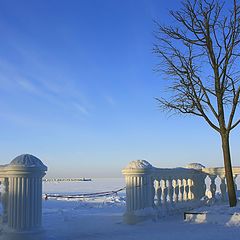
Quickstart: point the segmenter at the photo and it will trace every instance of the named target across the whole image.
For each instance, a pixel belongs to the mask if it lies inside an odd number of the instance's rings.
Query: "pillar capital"
[[[122,174],[125,175],[143,175],[152,173],[152,172],[154,168],[148,161],[144,160],[133,160],[135,161],[131,161],[122,171]]]

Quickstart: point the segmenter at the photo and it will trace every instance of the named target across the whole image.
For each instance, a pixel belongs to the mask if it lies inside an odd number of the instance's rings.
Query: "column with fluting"
[[[42,211],[42,179],[45,174],[47,167],[37,158],[33,156],[28,154],[24,154],[14,159],[8,166],[7,171],[9,184],[8,205],[8,217],[7,219],[8,227],[14,230],[21,231],[32,231],[41,229]]]
[[[126,211],[124,215],[125,222],[130,223],[135,223],[140,219],[136,215],[137,212],[141,210],[153,207],[154,196],[153,191],[153,187],[152,172],[153,166],[145,160],[137,160],[129,163],[128,165],[122,172],[125,177],[126,185]]]

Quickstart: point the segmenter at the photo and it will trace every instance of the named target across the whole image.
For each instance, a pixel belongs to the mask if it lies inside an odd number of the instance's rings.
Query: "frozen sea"
[[[125,186],[125,182],[124,178],[93,178],[92,181],[88,181],[70,182],[43,182],[43,193],[60,193],[67,194],[71,193],[71,194],[99,192],[116,190],[121,188]]]

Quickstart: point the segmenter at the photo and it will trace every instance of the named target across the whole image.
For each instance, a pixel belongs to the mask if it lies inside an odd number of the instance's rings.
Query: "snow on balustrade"
[[[206,168],[202,165],[198,163],[193,163],[186,166],[186,168],[174,168],[170,169],[166,168],[155,168],[145,160],[137,160],[131,162],[122,172],[125,177],[126,183],[126,199],[127,209],[124,218],[127,223],[134,223],[143,220],[148,217],[154,217],[168,214],[171,212],[190,209],[204,204],[203,200],[206,196],[207,178],[210,178],[210,190],[212,201],[214,201],[217,187],[217,177],[220,178],[220,188],[222,201],[226,201],[227,191],[224,168]],[[233,169],[234,181],[240,173],[240,167],[234,167]]]

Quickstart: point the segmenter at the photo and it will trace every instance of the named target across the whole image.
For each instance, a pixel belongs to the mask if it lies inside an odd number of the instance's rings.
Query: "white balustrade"
[[[41,229],[42,209],[42,179],[45,174],[47,167],[37,158],[33,156],[28,154],[24,154],[19,156],[12,160],[10,164],[6,165],[0,166],[0,177],[3,179],[2,182],[3,185],[1,198],[3,209],[2,218],[2,222],[7,224],[8,228],[12,231],[13,230],[16,232],[37,231]]]
[[[220,179],[220,183],[219,187],[220,189],[222,202],[227,200],[227,189],[225,173],[225,169],[222,167],[217,167],[215,168],[203,168],[202,171],[208,175],[211,181],[210,186],[210,191],[213,199],[215,199],[215,196],[217,187],[217,183],[216,180],[218,176]],[[233,167],[232,169],[235,188],[237,191],[237,187],[236,180],[237,176],[240,175],[240,167]]]
[[[124,218],[127,223],[135,223],[149,217],[155,217],[165,213],[169,213],[171,211],[179,211],[180,209],[184,210],[202,205],[205,202],[203,201],[206,191],[206,177],[209,176],[210,180],[210,191],[213,199],[215,199],[217,184],[216,180],[218,176],[221,180],[219,186],[222,201],[226,201],[227,191],[224,168],[206,168],[200,164],[190,164],[185,168],[175,168],[171,169],[155,168],[145,160],[132,161],[122,172],[124,174],[126,181],[126,190],[127,194],[126,198],[127,208]],[[240,167],[233,167],[233,176],[235,181],[240,172]]]

